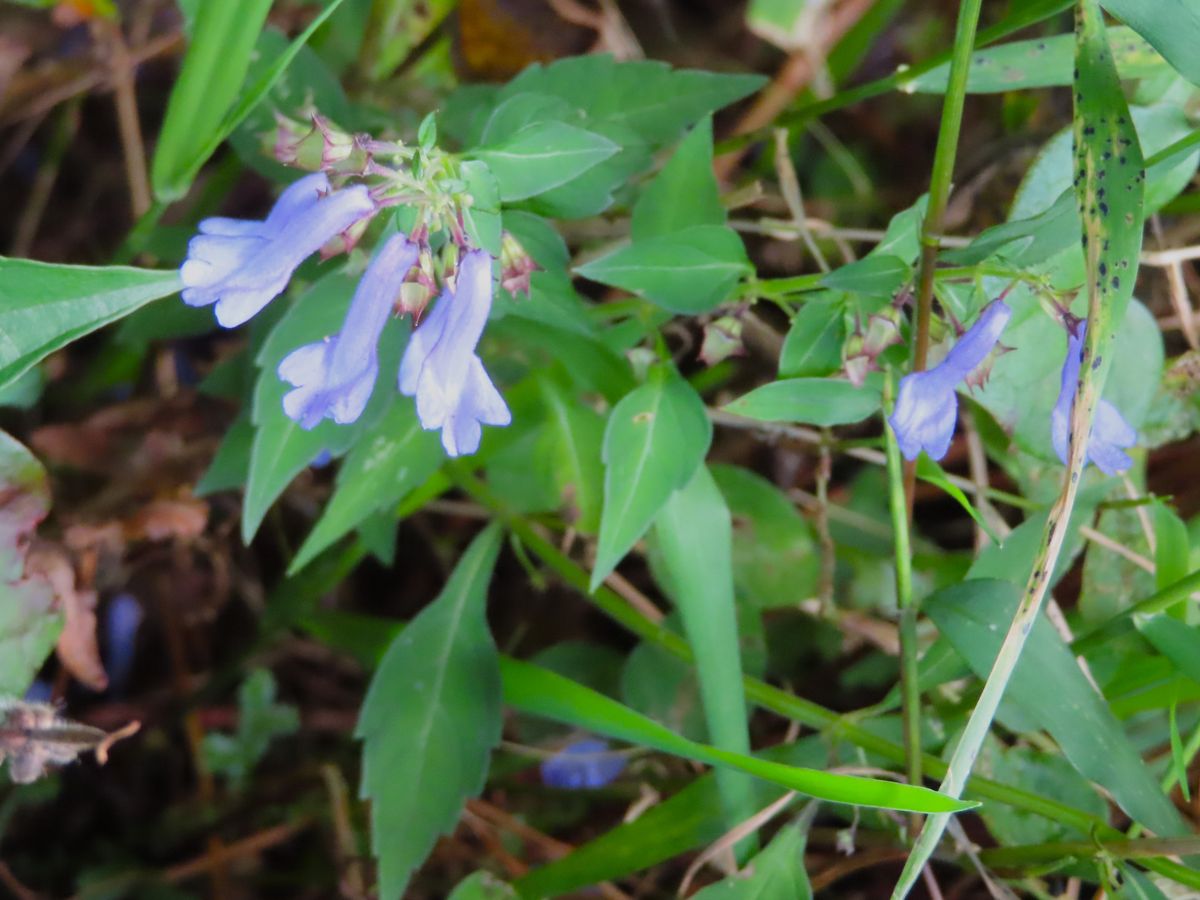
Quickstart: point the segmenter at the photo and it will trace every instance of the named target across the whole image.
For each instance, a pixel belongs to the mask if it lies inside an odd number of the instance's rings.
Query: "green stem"
[[[1080,637],[1073,642],[1071,649],[1076,656],[1089,654],[1109,641],[1121,636],[1132,630],[1131,618],[1136,615],[1151,615],[1164,612],[1200,589],[1200,571],[1196,571],[1165,587],[1149,597],[1117,613],[1087,634]]]
[[[913,371],[923,371],[927,360],[934,277],[943,219],[950,192],[965,101],[968,74],[982,0],[962,0],[950,65],[949,76],[935,150],[927,208],[920,232],[921,253],[918,266],[916,308],[916,325],[913,350]]]
[[[1179,838],[1119,839],[1095,841],[1066,841],[1020,846],[993,848],[980,851],[979,856],[980,862],[989,867],[1012,869],[1070,858],[1083,859],[1094,857],[1102,853],[1118,859],[1138,859],[1168,856],[1188,856],[1200,853],[1200,838],[1193,836]]]
[[[913,600],[912,577],[912,556],[910,542],[908,507],[905,494],[903,468],[899,449],[894,432],[889,422],[884,429],[885,433],[890,512],[893,526],[896,594],[899,614],[900,667],[902,702],[903,739],[906,753],[906,772],[910,784],[919,785],[923,782],[920,731],[921,718],[917,634],[917,610]],[[890,369],[885,373],[884,390],[884,409],[891,409],[894,392],[894,376]]]

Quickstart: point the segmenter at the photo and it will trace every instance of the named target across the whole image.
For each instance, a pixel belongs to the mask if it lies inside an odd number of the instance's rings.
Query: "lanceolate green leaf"
[[[9,384],[50,353],[87,334],[132,312],[150,302],[178,291],[180,287],[178,273],[123,267],[95,267],[63,265],[0,257],[0,387]]]
[[[709,311],[728,299],[739,279],[751,270],[740,236],[725,226],[699,225],[679,231],[651,236],[634,242],[603,257],[578,267],[577,272],[586,278],[637,293],[673,312],[694,314]]]
[[[486,163],[496,178],[502,201],[515,201],[535,196],[572,180],[618,152],[619,146],[601,135],[559,121],[550,121],[532,124],[499,144],[478,149],[473,153]]]
[[[604,438],[602,457],[605,467],[604,499],[596,561],[591,580],[592,590],[603,581],[632,546],[642,536],[673,491],[687,483],[704,458],[711,440],[712,427],[700,398],[669,364],[660,364],[652,369],[646,382],[625,396],[612,410]]]
[[[597,733],[712,765],[732,768],[817,798],[854,805],[922,812],[956,812],[971,808],[975,804],[951,799],[925,788],[885,781],[794,767],[728,751],[685,739],[650,719],[607,697],[530,663],[505,658],[502,663],[505,702],[523,712],[555,720]]]
[[[827,426],[858,422],[879,411],[881,407],[881,391],[875,379],[860,387],[842,379],[824,378],[795,378],[777,381],[764,385],[733,401],[725,407],[731,413],[762,421],[802,423]]]
[[[1072,84],[1075,40],[1073,33],[1048,37],[1012,42],[980,50],[974,54],[967,85],[968,93],[994,93],[1033,88]],[[1130,28],[1117,26],[1107,29],[1107,38],[1112,48],[1118,72],[1122,78],[1130,79],[1151,76],[1167,70],[1166,61],[1146,41]],[[897,86],[903,91],[940,93],[945,90],[949,68],[946,63]]]
[[[738,641],[739,631],[734,598],[731,515],[718,487],[705,466],[700,466],[687,484],[674,492],[656,517],[655,531],[673,596],[680,611],[686,635],[697,662],[701,697],[710,740],[720,748],[748,755],[750,747],[747,725],[747,709],[741,685],[742,667]],[[735,773],[723,772],[718,779],[729,827],[751,816],[754,811],[754,798],[749,780]]]
[[[705,225],[720,226],[726,223],[726,214],[719,198],[718,186],[713,172],[712,117],[706,117],[682,141],[670,160],[641,193],[633,210],[631,232],[634,241],[677,232],[692,227]]]
[[[1102,785],[1131,816],[1160,835],[1182,834],[1183,823],[1102,698],[1087,680],[1074,657],[1043,616],[1032,628],[1025,651],[1008,686],[1008,697],[1053,736],[1072,765],[1093,782]],[[925,602],[923,608],[979,677],[987,677],[999,649],[1005,628],[1016,609],[1020,588],[1008,581],[974,580],[942,590]]]
[[[454,826],[466,800],[479,792],[484,784],[491,750],[499,742],[501,727],[499,658],[487,626],[485,611],[487,588],[500,546],[501,528],[495,524],[483,532],[464,553],[441,594],[397,636],[385,654],[368,690],[355,734],[364,742],[361,796],[371,801],[372,849],[379,862],[380,897],[384,900],[400,900],[410,877],[429,852],[437,836]]]
[[[304,45],[344,1],[328,0],[323,8],[253,84],[243,86],[254,46],[271,0],[203,0],[193,31],[193,43],[168,106],[167,116],[152,165],[151,173],[155,194],[160,201],[174,201],[183,195],[204,163],[268,93]]]
[[[250,63],[252,51],[271,5],[271,0],[205,0],[197,9],[190,43],[179,76],[172,91],[152,162],[151,173],[155,194],[161,200],[175,200],[185,192],[195,171],[204,160],[199,155],[237,98]]]
[[[423,430],[411,403],[397,401],[357,440],[338,472],[336,489],[314,527],[289,566],[289,575],[297,572],[322,551],[377,511],[394,506],[415,488],[424,483],[440,466],[444,459],[437,433]]]

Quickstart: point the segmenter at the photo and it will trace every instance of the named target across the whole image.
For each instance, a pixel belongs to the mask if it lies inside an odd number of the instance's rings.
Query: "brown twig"
[[[118,125],[133,217],[140,218],[151,206],[151,189],[147,170],[145,149],[138,113],[134,76],[136,65],[132,60],[119,24],[106,22],[102,27],[106,38]]]

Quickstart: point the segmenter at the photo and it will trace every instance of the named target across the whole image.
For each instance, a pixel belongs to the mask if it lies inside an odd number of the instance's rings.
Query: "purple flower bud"
[[[973,326],[964,334],[939,365],[927,371],[912,373],[901,379],[895,407],[889,421],[895,433],[900,451],[906,459],[914,460],[922,449],[933,459],[938,460],[946,454],[953,436],[957,412],[956,386],[984,361],[997,343],[1012,314],[1010,309],[1002,300],[996,300],[985,308]]]
[[[1138,434],[1123,418],[1118,410],[1109,402],[1101,399],[1097,405],[1087,448],[1087,459],[1107,475],[1116,475],[1132,466],[1132,460],[1123,450],[1136,444]],[[1062,462],[1066,465],[1068,457],[1070,425],[1086,330],[1086,320],[1078,327],[1078,335],[1068,332],[1068,347],[1062,370],[1060,392],[1051,416],[1051,432],[1054,449]]]
[[[265,221],[215,217],[200,222],[200,233],[189,242],[188,255],[179,272],[183,283],[182,300],[191,307],[215,304],[216,319],[223,327],[235,327],[250,319],[285,288],[293,273],[302,261],[349,227],[377,210],[365,186],[359,185],[332,192],[326,175],[317,172],[293,183],[281,195]]]
[[[567,746],[558,754],[542,763],[540,770],[543,783],[552,787],[568,789],[593,788],[603,787],[617,778],[625,767],[626,759],[623,753],[610,750],[605,741],[593,739],[576,742]]]
[[[326,416],[341,424],[355,422],[362,413],[372,392],[378,371],[377,345],[405,275],[417,260],[419,248],[399,233],[385,243],[368,266],[356,289],[340,333],[324,341],[303,346],[293,351],[280,362],[277,370],[279,377],[296,387],[283,398],[284,412],[305,429],[312,429]]]
[[[491,258],[484,251],[475,250],[466,254],[459,268],[455,289],[444,289],[432,311],[413,332],[399,370],[399,390],[406,395],[415,396],[418,415],[425,430],[442,429],[442,445],[451,457],[474,453],[479,447],[482,424],[502,426],[511,423],[510,411],[488,376],[475,350],[489,314],[492,300]]]

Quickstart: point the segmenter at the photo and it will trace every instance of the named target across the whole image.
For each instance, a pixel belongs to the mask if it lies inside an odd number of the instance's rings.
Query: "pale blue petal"
[[[978,365],[984,361],[995,346],[1011,318],[1012,311],[1002,300],[996,300],[985,307],[972,327],[966,331],[947,355],[942,365],[957,374],[956,381],[966,378]]]
[[[306,429],[314,428],[325,416],[340,424],[350,424],[361,416],[372,393],[378,372],[377,345],[405,276],[417,259],[419,249],[402,235],[395,235],[380,248],[357,286],[341,331],[328,341],[299,348],[283,360],[278,367],[279,377],[296,387],[284,397],[284,412]]]
[[[889,421],[894,431],[902,455],[909,460],[915,459],[923,449],[934,460],[943,458],[948,449],[953,436],[957,413],[956,374],[940,365],[931,370],[907,375],[900,382],[896,403]]]
[[[540,772],[544,785],[565,789],[599,788],[611,783],[621,774],[626,764],[625,754],[610,750],[606,742],[594,739],[577,741],[566,747],[559,753],[541,764]]]
[[[1137,433],[1124,419],[1114,405],[1102,398],[1097,405],[1087,449],[1087,459],[1108,475],[1116,475],[1132,466],[1132,460],[1123,450],[1133,446],[1137,440]],[[1059,395],[1051,414],[1051,438],[1056,454],[1065,465],[1068,461],[1070,426],[1086,331],[1086,321],[1078,327],[1078,334],[1068,334],[1068,347],[1061,374]]]

